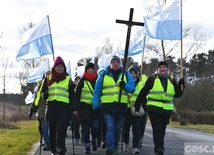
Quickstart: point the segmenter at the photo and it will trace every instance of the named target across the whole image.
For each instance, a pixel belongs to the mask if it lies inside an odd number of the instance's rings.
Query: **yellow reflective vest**
[[[39,84],[37,89],[36,92],[36,97],[34,101],[35,106],[39,106],[42,99],[41,96],[41,89],[42,91],[43,82]]]
[[[139,93],[141,90],[145,82],[147,77],[145,76],[147,75],[142,74],[141,79],[137,84],[135,87],[135,92],[133,94],[129,94],[129,96],[130,104],[128,104],[128,108],[135,104],[135,102]]]
[[[83,102],[88,104],[92,104],[92,102],[93,94],[92,96],[93,89],[90,82],[86,80],[84,80],[84,85],[81,91],[80,103],[81,102]]]
[[[172,100],[174,99],[175,92],[174,87],[170,80],[168,78],[167,81],[167,91],[165,92],[160,80],[158,76],[157,76],[154,82],[153,88],[150,91],[147,97],[148,97],[147,106],[155,106],[161,108],[163,108],[165,110],[172,110],[174,109],[174,105]]]
[[[70,78],[68,75],[64,80],[57,82],[59,83],[55,82],[51,84],[53,85],[49,86],[48,91],[49,96],[48,97],[48,101],[52,101],[55,100],[63,102],[69,104],[69,86]]]
[[[122,74],[121,74],[117,82],[115,84],[114,78],[109,75],[105,75],[103,78],[103,86],[101,99],[101,103],[109,103],[118,102],[120,89],[119,84],[121,81]],[[127,92],[126,92],[123,90],[122,90],[120,103],[127,104],[128,101]],[[124,78],[124,82],[128,81],[127,80],[125,75]]]

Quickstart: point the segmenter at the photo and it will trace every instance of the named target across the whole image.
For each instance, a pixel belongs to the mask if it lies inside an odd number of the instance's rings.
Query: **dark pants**
[[[148,115],[150,119],[152,127],[153,133],[154,148],[154,152],[156,152],[160,149],[162,149],[164,152],[164,141],[165,133],[167,125],[168,123],[169,125],[169,119],[171,115],[172,114],[160,114],[152,112],[148,112]]]
[[[92,120],[94,121],[90,121],[86,122],[87,121],[81,122],[82,130],[83,130],[84,144],[85,147],[90,147],[90,134],[91,132],[92,140],[92,141],[96,141],[98,136],[99,130],[99,120]]]
[[[132,116],[130,109],[127,109],[127,111],[124,118],[123,123],[123,132],[124,142],[125,144],[129,144],[130,132],[131,125],[132,127],[133,139],[132,140],[133,148],[139,148],[139,147],[141,132],[140,133],[141,127],[142,117],[134,116]]]
[[[75,117],[72,116],[70,122],[70,126],[73,133],[74,131],[74,136],[76,139],[80,139],[80,130],[79,132],[80,125],[80,121],[79,116],[75,118]]]
[[[102,139],[101,137],[103,143],[107,142],[106,141],[106,125],[103,119],[102,118],[101,125],[101,135]]]
[[[145,132],[146,124],[147,123],[148,113],[145,111],[145,114],[142,116],[141,127],[140,127],[141,129],[140,129],[140,145],[142,145],[142,142],[143,142],[144,132]],[[140,147],[141,147],[141,146]]]
[[[50,138],[50,148],[52,153],[56,153],[57,151],[56,147],[57,148],[62,151],[64,152],[68,151],[66,149],[65,139],[66,141],[66,135],[68,123],[67,122],[63,123],[57,123],[59,124],[49,122]]]

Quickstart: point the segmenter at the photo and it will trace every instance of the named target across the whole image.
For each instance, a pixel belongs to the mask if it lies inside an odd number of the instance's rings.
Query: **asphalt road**
[[[169,127],[168,127],[166,132],[165,141],[165,155],[195,155],[198,153],[196,148],[196,152],[192,153],[194,151],[189,149],[196,147],[200,144],[204,145],[204,143],[211,145],[213,150],[209,150],[209,152],[202,152],[205,150],[201,150],[202,155],[214,154],[214,135],[212,134],[206,134],[196,131],[186,130]],[[143,145],[143,146],[140,153],[142,155],[154,155],[153,148],[154,147],[152,137],[152,131],[151,127],[148,123],[146,129],[144,136]],[[66,155],[73,155],[73,147],[72,142],[71,133],[68,129],[68,136],[66,140],[67,147],[68,153],[67,151]],[[83,155],[84,153],[84,148],[83,144],[78,144],[80,145],[75,145],[75,155]],[[31,153],[27,154],[30,155],[40,155],[39,143],[38,143],[34,145],[34,146]],[[105,155],[105,150],[100,148],[99,147],[97,151],[91,151],[91,154],[100,155]],[[186,146],[186,142],[191,142],[197,146],[192,146],[188,147],[188,154],[184,154],[184,148],[187,148]],[[121,155],[128,155],[132,154],[131,150],[131,148],[129,152],[125,152],[121,153],[121,148],[119,148],[119,151]],[[51,155],[50,151],[41,151],[41,155]],[[130,142],[130,148],[132,147]]]

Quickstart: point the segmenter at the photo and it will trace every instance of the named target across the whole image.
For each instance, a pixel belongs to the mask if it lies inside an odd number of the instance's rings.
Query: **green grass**
[[[32,120],[28,121],[24,121],[12,124],[18,128],[14,129],[0,129],[0,155],[27,155],[27,152],[30,152],[34,143],[38,142],[39,137],[38,126],[38,121],[36,120]]]
[[[197,125],[189,124],[185,126],[182,126],[178,123],[180,122],[173,122],[171,121],[169,125],[170,126],[183,129],[187,129],[191,130],[200,131],[204,133],[209,133],[214,134],[214,127],[213,125],[209,125],[199,124]]]

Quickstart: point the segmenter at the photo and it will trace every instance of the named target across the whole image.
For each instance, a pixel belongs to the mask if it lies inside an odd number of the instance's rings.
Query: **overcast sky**
[[[3,36],[0,40],[0,44],[5,55],[9,55],[12,61],[14,61],[14,66],[18,66],[23,62],[16,62],[16,56],[21,46],[21,42],[20,38],[19,29],[26,27],[29,22],[36,24],[42,20],[47,15],[49,15],[50,22],[53,42],[54,47],[55,57],[60,56],[66,61],[70,60],[72,68],[76,67],[76,64],[79,59],[95,55],[95,51],[96,47],[100,47],[103,45],[106,38],[111,38],[114,45],[114,50],[117,50],[121,44],[121,48],[125,48],[125,42],[127,30],[127,26],[123,24],[117,24],[115,19],[128,20],[129,16],[130,8],[134,8],[133,21],[143,22],[143,17],[146,13],[144,8],[153,5],[158,5],[158,0],[63,0],[59,1],[49,0],[0,0],[1,3],[0,8],[0,18],[1,22],[0,27],[0,32],[3,32]],[[194,23],[201,23],[209,33],[214,33],[214,17],[212,0],[183,0],[183,24]],[[211,44],[207,45],[207,50],[211,48]],[[0,86],[1,88],[1,81]]]

